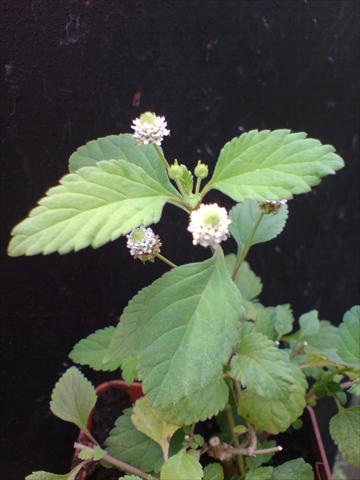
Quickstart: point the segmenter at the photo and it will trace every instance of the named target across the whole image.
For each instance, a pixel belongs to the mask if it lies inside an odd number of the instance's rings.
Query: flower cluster
[[[202,246],[215,248],[223,241],[227,240],[229,233],[229,226],[231,222],[228,216],[226,209],[222,207],[220,207],[216,204],[203,204],[196,210],[191,213],[190,222],[188,229],[193,235],[193,244]]]
[[[162,142],[164,137],[170,134],[170,130],[166,128],[168,123],[165,121],[165,117],[160,117],[151,112],[147,112],[142,114],[139,118],[135,119],[131,127],[134,131],[133,136],[137,139],[140,144],[155,144],[160,146]]]
[[[285,200],[270,200],[260,203],[260,207],[263,212],[267,214],[277,214],[282,206],[286,204],[287,200],[283,199]]]
[[[133,259],[138,259],[144,262],[149,261],[154,261],[156,255],[160,252],[161,242],[159,236],[155,234],[151,228],[145,228],[144,226],[140,226],[127,235],[127,247],[130,251],[130,254],[135,258]]]

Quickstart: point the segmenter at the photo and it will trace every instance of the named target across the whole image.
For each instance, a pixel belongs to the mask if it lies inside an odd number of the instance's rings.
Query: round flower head
[[[167,123],[164,117],[159,117],[154,114],[155,113],[147,112],[142,114],[139,118],[135,119],[131,127],[134,131],[133,136],[137,139],[139,143],[144,144],[155,144],[160,146],[162,142],[164,137],[170,134],[170,130],[167,129]]]
[[[228,238],[229,232],[229,226],[231,221],[228,217],[226,209],[222,207],[220,207],[216,204],[203,204],[196,210],[191,213],[188,229],[193,235],[193,244],[208,247],[216,248],[220,243]]]
[[[286,204],[288,200],[280,200],[276,201],[274,200],[271,200],[260,203],[260,207],[263,212],[267,214],[277,214],[282,206]]]
[[[151,228],[145,228],[144,226],[140,226],[127,235],[127,247],[130,251],[130,253],[135,259],[139,259],[144,262],[149,261],[154,261],[156,255],[160,252],[161,242],[158,235],[156,235]]]

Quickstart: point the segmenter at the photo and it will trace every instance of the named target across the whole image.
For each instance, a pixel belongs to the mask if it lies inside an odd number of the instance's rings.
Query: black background
[[[3,413],[2,430],[3,479],[19,479],[34,469],[65,472],[71,456],[71,445],[76,431],[47,412],[51,388],[69,363],[66,356],[75,342],[95,329],[113,323],[132,295],[167,270],[162,264],[143,266],[129,257],[123,238],[98,250],[86,249],[77,254],[11,259],[4,254],[11,229],[66,171],[69,154],[88,140],[113,133],[129,131],[131,120],[147,109],[166,115],[172,135],[163,144],[170,162],[175,156],[192,168],[199,157],[213,166],[220,148],[227,140],[250,128],[287,128],[306,131],[312,136],[334,145],[347,164],[337,176],[327,178],[312,192],[290,201],[290,217],[284,234],[268,244],[254,248],[249,257],[253,267],[262,277],[266,286],[261,298],[266,305],[290,302],[296,314],[318,307],[321,317],[338,324],[344,311],[359,300],[359,253],[356,242],[359,216],[358,133],[359,128],[358,47],[359,8],[357,1],[276,1],[184,0],[176,1],[32,0],[2,0],[1,5],[1,88],[2,156],[1,207],[2,363]],[[156,228],[163,240],[163,253],[178,264],[206,257],[206,249],[192,248],[185,214],[167,205],[161,225]],[[326,401],[321,425],[327,439],[326,418],[334,409]],[[231,202],[215,192],[208,199],[231,206]],[[134,100],[140,97],[140,107],[134,106]],[[328,443],[330,458],[335,449]]]

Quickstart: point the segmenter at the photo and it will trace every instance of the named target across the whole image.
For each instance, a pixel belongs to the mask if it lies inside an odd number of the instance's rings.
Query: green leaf
[[[262,289],[262,284],[261,280],[251,269],[247,262],[243,262],[239,270],[235,279],[235,282],[239,289],[241,293],[243,298],[250,301],[257,297],[261,293]],[[234,254],[230,254],[225,256],[226,264],[229,270],[230,274],[232,274],[235,264],[236,258]]]
[[[271,480],[314,480],[314,476],[312,467],[308,464],[301,458],[289,461],[275,468]]]
[[[318,312],[315,310],[313,310],[300,316],[299,321],[299,323],[301,331],[301,337],[305,337],[306,338],[310,336],[315,335],[317,334],[320,328],[320,323],[318,317]]]
[[[272,400],[261,396],[254,392],[247,391],[243,391],[238,413],[255,425],[257,429],[267,431],[268,433],[277,434],[287,429],[302,413],[305,406],[305,394],[307,385],[305,377],[297,365],[291,363],[291,366],[294,382],[290,389],[289,396],[286,400]]]
[[[338,328],[339,334],[337,345],[337,352],[343,363],[354,368],[360,368],[360,306],[353,306],[344,316],[343,321]]]
[[[302,336],[302,340],[306,341],[309,344],[305,347],[305,351],[310,354],[319,356],[325,358],[330,361],[337,363],[341,363],[340,359],[336,352],[336,347],[338,340],[338,329],[329,322],[325,320],[320,320],[320,327],[316,335]]]
[[[84,466],[86,462],[82,462],[79,464],[67,474],[56,474],[48,472],[42,471],[37,471],[25,477],[25,480],[75,480],[77,476],[77,475]]]
[[[128,384],[126,385],[131,385],[137,377],[136,364],[136,358],[134,357],[128,357],[123,360],[121,364],[123,380]]]
[[[269,462],[273,456],[274,456],[275,452],[272,452],[268,454],[259,454],[254,457],[248,456],[245,457],[245,461],[247,466],[252,470],[254,470],[259,467],[263,464]],[[271,441],[258,442],[257,449],[261,449],[272,448],[276,446],[276,442],[273,440],[269,440]]]
[[[359,449],[358,447],[360,443],[360,406],[341,409],[330,421],[330,432],[331,436],[338,447],[342,455],[346,461],[356,466],[360,467],[360,460]]]
[[[166,408],[206,386],[222,374],[223,365],[227,362],[232,349],[238,339],[239,321],[243,314],[240,292],[232,281],[224,261],[223,252],[219,249],[213,257],[203,262],[185,265],[172,269],[151,285],[138,293],[130,302],[123,314],[111,343],[107,358],[112,359],[136,356],[139,379],[143,380],[143,391],[149,395],[151,403],[157,407]]]
[[[351,388],[347,391],[353,395],[360,396],[360,377],[356,379],[355,379],[351,387]]]
[[[275,307],[272,317],[272,323],[275,329],[279,336],[284,335],[292,331],[294,319],[291,308],[289,304],[285,304],[283,305],[279,305]]]
[[[164,458],[168,457],[169,446],[171,438],[176,431],[180,428],[180,425],[168,422],[163,417],[161,410],[155,408],[150,405],[148,397],[144,397],[137,400],[135,404],[131,418],[133,423],[137,429],[149,437],[161,446],[164,454]]]
[[[265,307],[259,303],[254,304],[256,311],[256,317],[254,331],[262,334],[266,336],[272,340],[276,340],[278,335],[273,325],[273,316],[275,311],[275,307]]]
[[[199,462],[191,455],[183,450],[182,449],[179,453],[169,458],[168,462],[165,462],[161,469],[160,474],[160,480],[201,480],[203,477],[203,470]]]
[[[102,362],[107,351],[113,334],[115,330],[115,327],[112,326],[97,330],[92,334],[78,342],[73,348],[68,357],[75,363],[82,365],[89,365],[93,370],[108,371],[113,371],[120,367],[119,362]]]
[[[276,399],[284,399],[288,397],[290,388],[292,384],[292,376],[290,368],[285,362],[281,353],[271,340],[259,333],[252,333],[241,340],[237,350],[237,354],[232,358],[230,374],[242,383],[250,391],[254,391],[259,395],[267,398]]]
[[[88,419],[91,412],[95,405],[97,398],[95,390],[92,385],[76,367],[71,367],[62,376],[54,387],[51,398],[50,407],[52,413],[65,421],[73,423],[85,432],[89,433],[87,426]]]
[[[248,244],[250,246],[268,241],[276,237],[281,233],[285,226],[288,215],[288,209],[287,205],[283,205],[277,214],[264,214],[258,204],[255,200],[247,200],[242,203],[235,205],[231,210],[229,215],[231,220],[230,231],[237,243],[240,251]],[[254,234],[255,227],[256,229]]]
[[[216,415],[219,411],[223,410],[228,400],[229,394],[229,390],[225,380],[219,379],[193,393],[189,397],[185,397],[175,404],[162,411],[164,418],[168,421],[182,425],[190,425],[196,422],[203,421]]]
[[[99,162],[95,167],[83,167],[75,173],[66,175],[60,181],[60,185],[51,188],[39,202],[38,206],[30,212],[29,216],[14,228],[12,232],[13,237],[9,245],[9,255],[14,256],[24,255],[47,254],[57,251],[62,255],[73,250],[77,251],[91,245],[92,247],[97,248],[127,233],[139,225],[148,225],[159,221],[164,204],[169,201],[177,203],[171,185],[164,186],[152,178],[141,168],[123,160]]]
[[[296,194],[307,192],[320,182],[321,177],[331,174],[343,167],[344,163],[342,159],[334,153],[334,148],[329,145],[323,145],[316,139],[306,138],[306,133],[292,133],[288,130],[282,129],[273,131],[265,130],[261,131],[253,130],[243,134],[227,143],[222,149],[212,178],[205,188],[206,192],[213,188],[219,190],[236,201],[251,199],[263,201],[268,200],[278,200],[291,198]]]
[[[83,167],[92,167],[97,165],[100,161],[107,160],[124,160],[143,169],[152,178],[167,188],[169,184],[167,173],[164,165],[159,157],[155,146],[151,144],[147,145],[140,145],[131,134],[121,134],[119,135],[112,135],[100,138],[91,141],[77,149],[71,156],[69,160],[69,172],[74,173]],[[175,192],[177,190],[170,188]]]
[[[132,465],[146,472],[160,471],[161,466],[163,462],[163,454],[160,446],[146,435],[136,429],[131,420],[132,408],[124,410],[123,414],[116,421],[114,426],[105,442],[105,446],[108,454],[124,462]]]
[[[224,480],[224,474],[223,469],[220,463],[211,463],[204,468],[204,480]]]
[[[100,460],[107,454],[106,450],[103,449],[99,447],[95,447],[92,451],[87,450],[83,450],[78,453],[78,458],[84,460],[91,459],[95,461],[99,461]]]
[[[257,470],[249,471],[246,476],[244,480],[271,480],[272,478],[273,467],[262,467],[255,469]]]

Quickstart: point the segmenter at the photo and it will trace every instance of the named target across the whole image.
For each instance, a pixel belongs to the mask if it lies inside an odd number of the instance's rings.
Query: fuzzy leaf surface
[[[354,368],[360,368],[360,306],[355,306],[345,313],[343,320],[338,329],[339,333],[339,336],[337,344],[337,352],[343,363]]]
[[[285,304],[283,305],[279,305],[274,308],[274,312],[272,316],[272,323],[275,329],[279,336],[284,335],[292,331],[294,319],[291,308],[289,304]]]
[[[230,374],[239,381],[246,387],[248,391],[252,391],[263,397],[278,400],[283,400],[288,397],[290,388],[292,384],[292,373],[289,365],[285,362],[281,353],[271,340],[259,333],[254,333],[242,338],[236,350],[236,355],[232,358]]]
[[[300,316],[299,321],[299,323],[301,331],[301,337],[302,337],[306,338],[310,336],[315,335],[319,332],[320,326],[320,322],[318,318],[318,313],[315,309],[311,311],[306,313]]]
[[[253,130],[243,134],[227,143],[222,149],[211,180],[206,187],[206,191],[214,188],[229,196],[236,201],[251,199],[263,201],[272,200],[290,199],[296,194],[308,192],[312,186],[317,185],[324,176],[334,173],[345,165],[343,161],[334,151],[331,145],[322,145],[318,140],[308,138],[305,132],[293,133],[285,129],[266,131]]]
[[[314,476],[312,467],[308,464],[301,458],[289,461],[275,468],[274,467],[273,475],[270,480],[314,480]]]
[[[202,480],[203,476],[203,470],[200,463],[191,455],[187,453],[182,449],[180,452],[170,458],[162,467],[160,473],[160,480]]]
[[[95,405],[97,398],[94,387],[76,367],[71,367],[65,372],[56,384],[52,392],[50,406],[50,408],[53,414],[65,421],[73,423],[78,426],[81,430],[88,432],[87,423],[90,414]]]
[[[28,217],[16,226],[12,232],[13,237],[9,245],[9,256],[48,254],[58,251],[62,255],[73,250],[77,251],[89,246],[97,248],[127,233],[139,225],[148,225],[159,221],[165,202],[177,200],[170,183],[165,187],[151,177],[141,168],[123,160],[101,161],[95,166],[81,168],[75,173],[65,175],[58,186],[51,188],[30,213]]]
[[[360,467],[360,454],[359,450],[360,440],[360,406],[355,406],[357,407],[345,408],[339,411],[330,421],[330,433],[332,438],[338,447],[345,460],[354,465]]]
[[[268,466],[266,467],[262,467],[255,469],[257,470],[252,470],[248,472],[245,478],[245,480],[271,480],[272,478],[273,467]]]
[[[83,467],[85,463],[86,462],[82,462],[78,465],[68,473],[66,474],[56,474],[48,472],[42,471],[37,471],[25,477],[25,480],[75,480],[77,476],[77,475]]]
[[[224,474],[223,469],[220,463],[211,463],[204,468],[204,480],[224,480]]]
[[[230,231],[237,243],[240,250],[250,241],[250,246],[266,242],[276,237],[281,233],[285,226],[288,215],[288,209],[287,205],[283,205],[277,214],[263,214],[256,200],[247,200],[234,206],[230,211],[229,215],[231,220]],[[261,219],[253,235],[253,231],[260,218]]]
[[[143,380],[143,391],[149,395],[152,405],[162,408],[168,407],[206,386],[219,376],[238,338],[240,320],[243,314],[240,292],[232,281],[226,266],[222,252],[220,249],[212,258],[203,262],[184,265],[173,269],[165,274],[151,285],[142,290],[132,299],[122,315],[108,352],[108,359],[136,356],[139,379]]]
[[[259,296],[261,292],[263,286],[260,277],[257,276],[250,267],[248,263],[244,261],[241,266],[239,270],[235,279],[235,282],[239,289],[244,300],[250,301]],[[230,274],[232,274],[235,264],[236,258],[234,254],[230,254],[225,256],[226,264],[229,270]]]
[[[277,434],[286,430],[302,413],[305,406],[305,395],[307,384],[304,376],[299,367],[295,364],[291,364],[294,382],[290,389],[288,398],[284,400],[274,400],[263,397],[254,392],[246,391],[242,393],[241,401],[238,414],[246,418],[259,429],[273,434]]]
[[[68,357],[75,363],[82,365],[88,365],[93,369],[99,371],[113,371],[120,367],[119,362],[102,362],[107,351],[113,334],[115,330],[115,327],[111,326],[96,331],[92,334],[78,342],[73,348]]]
[[[146,472],[159,472],[163,461],[163,454],[160,446],[145,434],[136,429],[131,420],[132,409],[130,408],[125,410],[121,416],[117,419],[114,426],[105,442],[106,449],[108,454],[116,458],[134,466]]]

